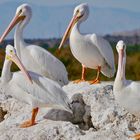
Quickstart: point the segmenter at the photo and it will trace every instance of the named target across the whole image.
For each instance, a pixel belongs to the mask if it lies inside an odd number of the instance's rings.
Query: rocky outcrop
[[[95,85],[90,85],[87,83],[73,84],[71,83],[63,88],[71,99],[72,103],[71,103],[73,114],[71,114],[65,111],[53,109],[49,109],[45,108],[44,109],[40,109],[39,113],[37,117],[37,124],[31,127],[23,129],[19,127],[19,124],[26,120],[30,118],[31,112],[31,107],[28,105],[18,101],[12,98],[6,97],[4,95],[0,96],[0,102],[1,102],[0,106],[3,110],[7,110],[7,114],[4,116],[4,120],[0,124],[0,140],[17,140],[17,138],[21,140],[81,140],[93,140],[91,139],[100,140],[131,140],[130,136],[135,133],[140,131],[140,120],[119,106],[115,101],[113,93],[113,88],[112,83],[106,82],[108,83],[103,83]]]

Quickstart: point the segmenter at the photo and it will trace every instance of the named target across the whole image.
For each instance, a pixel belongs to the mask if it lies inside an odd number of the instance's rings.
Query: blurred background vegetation
[[[127,54],[126,71],[126,75],[127,79],[138,80],[140,80],[140,45],[128,45],[127,48]],[[70,80],[74,80],[80,78],[81,76],[81,68],[82,68],[80,63],[74,58],[70,50],[70,47],[68,46],[64,48],[63,48],[60,55],[56,54],[55,52],[57,47],[56,47],[52,49],[50,47],[49,51],[52,53],[62,61],[65,65],[69,74],[69,78]],[[96,70],[92,69],[88,69],[87,71],[87,75],[86,76],[88,80],[95,78],[96,74]],[[116,68],[117,70],[118,56],[116,49],[116,43],[115,45],[114,43],[110,45],[112,46],[115,58],[115,62]],[[115,77],[111,78],[112,79],[105,77],[105,76],[101,74],[101,80],[106,81],[110,80],[114,80]]]
[[[68,44],[62,49],[60,54],[57,54],[56,51],[58,47],[60,39],[58,42],[51,47],[46,43],[38,43],[38,41],[33,41],[35,45],[36,44],[39,45],[44,48],[48,50],[49,51],[63,62],[66,67],[67,70],[69,75],[69,80],[73,80],[77,79],[81,77],[81,65],[73,56],[70,50],[70,48]],[[140,80],[140,45],[134,44],[136,45],[127,45],[127,56],[126,71],[126,75],[127,79],[138,80]],[[3,44],[0,50],[0,72],[1,72],[4,60],[4,54],[5,56],[4,49],[5,51],[4,47],[6,44],[5,45]],[[87,71],[87,75],[86,76],[88,80],[95,78],[96,74],[96,70],[92,69],[88,69]],[[116,45],[116,43],[111,43],[111,45],[113,49],[115,57],[115,58],[116,70],[117,68],[118,57],[117,52],[115,47]],[[114,77],[110,79],[101,74],[101,80],[103,81],[107,81],[114,80],[115,77]],[[18,70],[16,66],[14,64],[12,67],[12,71],[16,71]],[[11,44],[13,44],[12,42]]]

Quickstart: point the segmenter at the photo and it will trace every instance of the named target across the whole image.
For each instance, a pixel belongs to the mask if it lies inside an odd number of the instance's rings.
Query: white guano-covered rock
[[[113,93],[113,82],[102,82],[101,84],[91,85],[85,82],[78,84],[74,84],[72,83],[62,88],[66,91],[69,98],[72,98],[73,102],[73,109],[81,111],[75,111],[75,116],[69,116],[67,113],[56,110],[53,111],[47,108],[40,109],[39,113],[37,116],[37,125],[27,128],[20,128],[19,124],[26,120],[30,118],[31,114],[31,108],[30,106],[15,99],[7,97],[1,93],[0,96],[0,106],[3,110],[8,112],[4,117],[5,118],[0,124],[0,140],[18,140],[16,139],[25,140],[131,140],[130,136],[140,131],[140,120],[119,106],[115,101]],[[83,102],[80,98],[83,96]],[[80,100],[77,102],[77,98]],[[53,115],[53,121],[51,119]],[[82,96],[78,95],[80,93]],[[75,95],[76,97],[72,96]]]

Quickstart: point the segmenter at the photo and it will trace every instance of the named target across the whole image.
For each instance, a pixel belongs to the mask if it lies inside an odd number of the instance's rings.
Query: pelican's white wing
[[[111,46],[108,41],[107,41],[103,38],[99,36],[95,35],[97,34],[92,34],[91,36],[91,40],[96,47],[97,47],[101,54],[104,58],[107,64],[109,69],[103,68],[102,69],[103,74],[109,77],[110,77],[114,76],[115,72],[114,56],[113,51],[111,47]]]
[[[124,87],[118,90],[116,89],[118,88],[114,88],[114,94],[116,99],[121,106],[125,108],[130,112],[135,115],[138,116],[140,115],[140,94],[139,92],[140,88],[140,84],[139,82],[129,81],[124,81],[125,84]],[[118,85],[113,85],[116,86]],[[116,82],[115,84],[117,84]]]
[[[66,69],[63,63],[59,60],[46,50],[40,47],[34,45],[30,45],[27,47],[30,53],[30,57],[31,55],[33,60],[36,64],[38,68],[39,67],[41,71],[41,75],[45,75],[53,80],[58,81],[56,82],[61,83],[60,86],[68,84],[68,74]]]
[[[14,83],[14,88],[15,90],[13,94],[14,94],[15,98],[19,98],[17,99],[22,100],[27,103],[32,104],[33,107],[48,106],[54,107],[67,110],[67,111],[71,112],[70,107],[69,105],[70,101],[66,94],[58,84],[54,81],[42,76],[36,74],[32,72],[29,72],[30,75],[33,81],[33,84],[31,84],[25,79],[23,74],[20,72],[16,72],[18,73],[14,73],[13,76],[11,83]],[[16,90],[19,89],[21,90],[21,94],[19,91]],[[24,97],[24,98],[21,97],[25,96]]]

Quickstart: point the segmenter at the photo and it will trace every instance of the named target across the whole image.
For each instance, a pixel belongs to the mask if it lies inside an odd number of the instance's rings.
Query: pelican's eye
[[[10,55],[13,55],[14,51],[13,53],[13,50],[10,50]]]
[[[78,9],[76,12],[79,19],[83,17],[84,13],[82,12]]]
[[[79,13],[79,9],[75,12],[78,13]]]
[[[22,13],[22,9],[20,9],[19,14]]]

